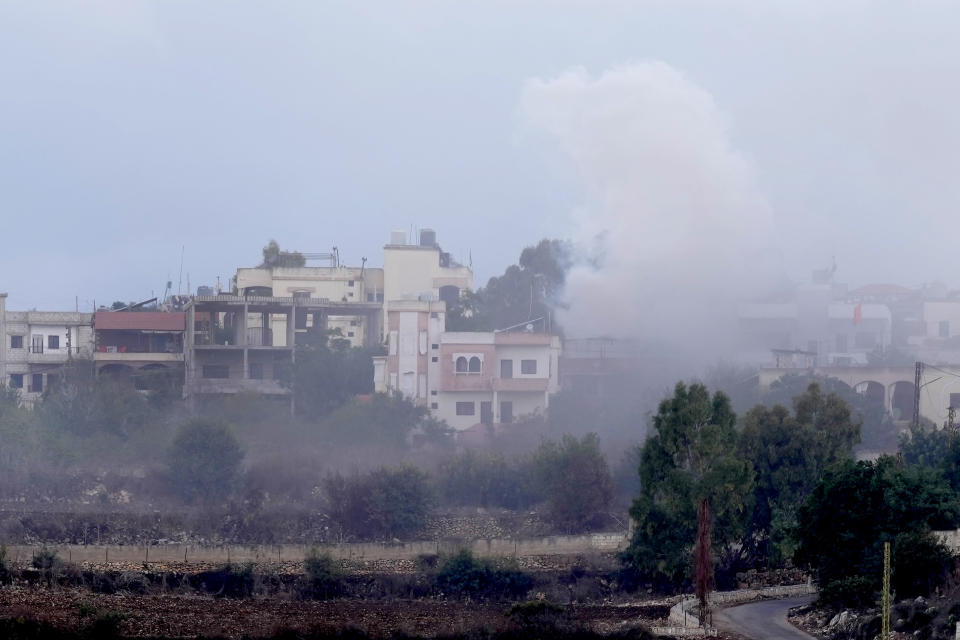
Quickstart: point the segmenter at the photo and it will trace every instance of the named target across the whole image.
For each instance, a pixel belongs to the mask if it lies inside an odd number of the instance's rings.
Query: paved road
[[[811,636],[797,629],[786,620],[786,614],[790,608],[810,601],[813,596],[804,596],[790,599],[761,601],[724,609],[716,612],[713,617],[714,625],[721,629],[728,631],[756,640],[816,640]]]

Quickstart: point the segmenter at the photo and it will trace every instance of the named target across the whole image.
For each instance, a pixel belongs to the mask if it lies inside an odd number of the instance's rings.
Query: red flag
[[[862,305],[858,304],[854,307],[853,316],[853,324],[858,325],[862,322]]]

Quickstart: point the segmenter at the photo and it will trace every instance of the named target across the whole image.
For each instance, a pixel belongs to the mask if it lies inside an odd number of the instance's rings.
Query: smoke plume
[[[594,78],[578,67],[552,79],[530,79],[522,93],[521,116],[530,129],[545,134],[572,163],[584,183],[585,205],[575,213],[574,239],[584,255],[569,276],[566,293],[569,309],[560,317],[569,335],[636,338],[651,344],[668,345],[713,358],[724,354],[732,333],[737,299],[762,291],[770,280],[773,235],[771,211],[757,187],[748,161],[732,147],[727,124],[711,95],[666,63],[652,61],[611,69]]]

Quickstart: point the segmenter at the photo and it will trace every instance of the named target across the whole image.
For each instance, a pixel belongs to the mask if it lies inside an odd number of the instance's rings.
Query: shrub
[[[202,589],[218,597],[242,598],[252,596],[254,584],[253,564],[249,563],[241,566],[227,564],[215,570],[200,572],[194,578],[195,583]]]
[[[515,598],[526,594],[533,585],[532,577],[520,571],[516,564],[504,559],[495,562],[488,559],[476,559],[469,550],[464,549],[453,555],[446,558],[441,564],[436,575],[436,582],[438,589],[445,593],[461,596],[473,596],[486,598],[497,597]]]
[[[871,605],[874,600],[874,593],[871,580],[861,576],[851,576],[830,582],[821,588],[819,593],[818,602],[821,606],[831,607],[836,609],[849,608],[863,608]]]
[[[197,500],[212,501],[228,495],[237,483],[244,452],[239,442],[231,430],[225,423],[209,419],[195,419],[180,427],[168,452],[168,467],[172,483],[183,499],[189,503]]]
[[[954,559],[948,548],[932,532],[908,532],[897,535],[893,545],[893,564],[892,585],[895,592],[901,597],[928,596],[934,588],[940,585],[949,573]]]
[[[555,524],[569,531],[581,531],[605,512],[613,498],[613,485],[607,461],[600,449],[599,439],[595,433],[589,433],[581,439],[565,434],[560,442],[544,441],[534,456],[533,463],[547,498],[548,515]]]
[[[306,597],[323,600],[340,596],[345,593],[345,584],[338,563],[327,553],[320,553],[315,549],[311,549],[304,561],[304,576],[306,584],[303,593]]]
[[[529,632],[541,636],[555,632],[569,625],[569,619],[564,608],[542,599],[524,601],[513,605],[507,612],[507,616],[517,624]]]
[[[363,537],[400,537],[413,533],[425,525],[434,505],[434,496],[425,473],[411,466],[402,466],[397,468],[382,467],[366,474],[347,477],[337,474],[329,476],[324,482],[324,487],[333,519],[339,524],[345,534]]]
[[[6,548],[4,545],[0,545],[0,585],[9,584],[12,578],[8,564],[7,557],[8,553]]]

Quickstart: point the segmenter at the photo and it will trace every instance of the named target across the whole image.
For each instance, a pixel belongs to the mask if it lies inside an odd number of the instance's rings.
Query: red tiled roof
[[[94,318],[94,329],[99,330],[132,330],[155,331],[185,331],[185,314],[181,312],[122,312],[96,312]]]

